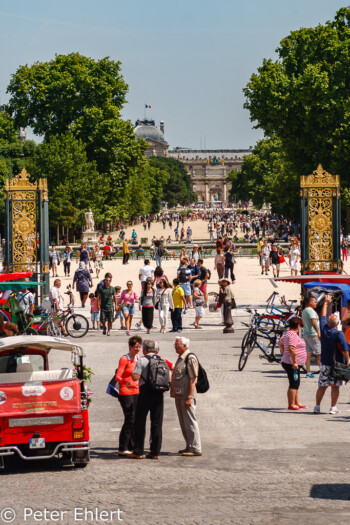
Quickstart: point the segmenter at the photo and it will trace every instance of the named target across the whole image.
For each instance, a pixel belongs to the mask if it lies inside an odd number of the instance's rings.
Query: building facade
[[[198,197],[198,201],[207,203],[216,202],[221,202],[225,203],[229,202],[230,198],[231,183],[227,182],[227,175],[232,169],[240,170],[245,156],[251,153],[251,149],[228,150],[224,149],[218,150],[196,150],[180,148],[169,150],[168,144],[165,140],[164,135],[164,122],[160,121],[160,129],[157,128],[154,120],[138,120],[135,125],[135,130],[136,136],[144,138],[148,144],[146,156],[161,156],[174,158],[182,162],[191,178],[193,189]]]

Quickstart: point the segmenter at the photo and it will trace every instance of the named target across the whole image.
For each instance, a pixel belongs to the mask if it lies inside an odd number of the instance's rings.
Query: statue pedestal
[[[99,232],[95,231],[85,231],[84,233],[83,231],[82,238],[83,242],[88,243],[97,243],[99,239]]]

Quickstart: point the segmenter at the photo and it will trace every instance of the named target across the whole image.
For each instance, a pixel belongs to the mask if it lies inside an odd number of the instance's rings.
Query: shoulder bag
[[[350,366],[336,361],[336,347],[338,343],[338,335],[337,333],[336,340],[336,345],[333,354],[333,363],[331,369],[330,376],[334,379],[336,380],[348,382],[350,379]]]

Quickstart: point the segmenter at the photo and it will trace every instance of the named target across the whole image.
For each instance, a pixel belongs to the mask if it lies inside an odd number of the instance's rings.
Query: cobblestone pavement
[[[149,525],[212,525],[241,524],[263,525],[344,524],[350,520],[350,506],[349,387],[342,389],[339,405],[340,416],[329,416],[329,393],[325,397],[321,415],[312,415],[317,379],[302,378],[301,399],[309,408],[293,414],[286,410],[287,379],[280,366],[261,361],[255,349],[243,372],[237,372],[241,331],[231,335],[205,331],[191,334],[191,350],[197,353],[209,376],[211,387],[208,393],[198,396],[198,415],[203,448],[203,457],[186,458],[178,456],[177,450],[184,446],[173,401],[166,395],[163,450],[159,461],[123,459],[116,455],[119,431],[122,423],[122,415],[119,403],[104,393],[121,355],[127,350],[126,339],[96,335],[85,337],[82,343],[86,353],[86,364],[93,368],[93,402],[90,409],[92,456],[90,465],[84,471],[61,465],[56,462],[21,464],[11,462],[6,473],[1,473],[0,525],[5,522],[8,515],[1,512],[4,507],[14,508],[18,516],[11,522],[17,525],[41,523],[85,524],[117,523]],[[172,333],[161,338],[161,354],[174,362],[175,358]],[[63,514],[50,516],[24,516],[24,508],[58,510]],[[67,366],[63,352],[56,352],[52,357],[58,367]],[[94,517],[80,509],[74,516],[74,507],[95,512]],[[95,508],[115,514],[96,514]],[[118,507],[122,512],[118,521]]]

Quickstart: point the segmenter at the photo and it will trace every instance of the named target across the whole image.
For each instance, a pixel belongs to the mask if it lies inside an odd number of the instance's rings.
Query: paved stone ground
[[[82,471],[53,462],[21,465],[12,462],[0,479],[0,523],[6,523],[1,516],[1,508],[12,507],[18,512],[14,524],[57,523],[52,520],[24,520],[23,507],[67,511],[58,522],[64,524],[126,523],[132,525],[210,525],[243,524],[261,525],[346,524],[350,518],[350,457],[348,427],[350,414],[348,386],[342,390],[339,406],[340,416],[329,416],[329,394],[325,398],[320,416],[312,415],[317,380],[302,378],[301,399],[309,408],[301,412],[291,413],[286,410],[287,380],[279,365],[272,365],[260,360],[256,349],[250,357],[243,372],[237,372],[242,332],[238,331],[233,335],[197,331],[191,333],[191,349],[197,353],[209,376],[211,387],[208,393],[198,396],[198,413],[203,449],[203,457],[185,458],[176,455],[183,443],[173,401],[166,395],[163,450],[159,461],[123,459],[116,455],[119,431],[122,423],[122,413],[118,402],[105,394],[105,389],[121,355],[126,351],[126,339],[117,337],[87,336],[81,341],[86,353],[86,362],[95,372],[92,385],[94,393],[90,413],[92,452],[91,464]],[[74,507],[112,511],[121,508],[123,521],[90,519],[74,520]],[[174,361],[173,336],[169,333],[160,339],[162,355]],[[56,351],[52,356],[55,367],[67,366],[66,355]]]

